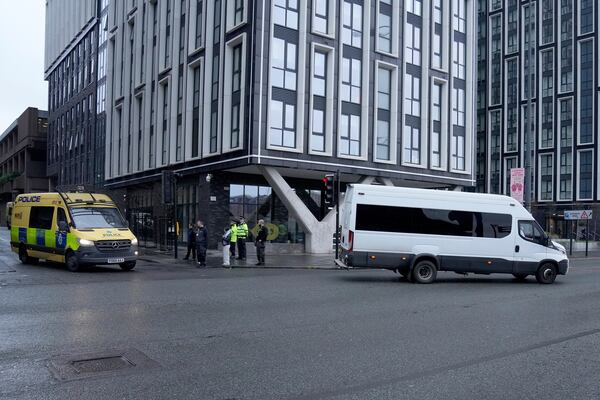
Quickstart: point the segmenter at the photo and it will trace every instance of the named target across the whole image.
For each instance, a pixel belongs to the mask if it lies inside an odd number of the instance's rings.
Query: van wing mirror
[[[58,223],[58,227],[60,232],[69,232],[69,226],[67,222],[65,221],[59,221]]]

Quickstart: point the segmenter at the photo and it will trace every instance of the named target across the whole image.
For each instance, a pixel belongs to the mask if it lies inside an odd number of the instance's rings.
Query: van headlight
[[[89,247],[94,246],[94,242],[90,240],[84,239],[78,239],[79,245],[85,247]]]
[[[133,238],[131,241],[131,245],[138,245],[138,240],[137,238]]]

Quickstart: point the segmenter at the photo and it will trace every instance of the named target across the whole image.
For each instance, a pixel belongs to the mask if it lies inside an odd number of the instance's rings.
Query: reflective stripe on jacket
[[[237,227],[237,238],[242,239],[246,239],[248,236],[248,231],[249,233],[248,227],[246,223],[242,224]]]

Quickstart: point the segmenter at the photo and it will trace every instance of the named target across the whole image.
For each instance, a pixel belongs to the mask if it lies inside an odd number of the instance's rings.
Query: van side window
[[[61,221],[64,221],[65,223],[69,223],[68,222],[66,215],[66,214],[63,208],[58,207],[57,210],[57,226],[59,226]]]
[[[52,224],[54,213],[54,207],[34,206],[31,207],[30,216],[29,227],[32,228],[50,230],[52,229]]]
[[[390,232],[453,236],[474,237],[501,238],[508,236],[511,232],[512,216],[507,214],[484,213],[454,210],[431,209],[357,204],[356,229],[367,231]]]
[[[519,234],[523,239],[537,243],[542,243],[542,239],[544,238],[544,234],[542,230],[535,224],[531,221],[519,221]]]

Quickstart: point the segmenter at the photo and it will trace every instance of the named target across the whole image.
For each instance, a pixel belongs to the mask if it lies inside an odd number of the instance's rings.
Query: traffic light
[[[325,194],[325,206],[334,206],[336,201],[335,190],[335,174],[327,174],[323,179]]]
[[[163,204],[173,204],[174,200],[174,176],[173,172],[165,169],[162,173],[162,200]]]

